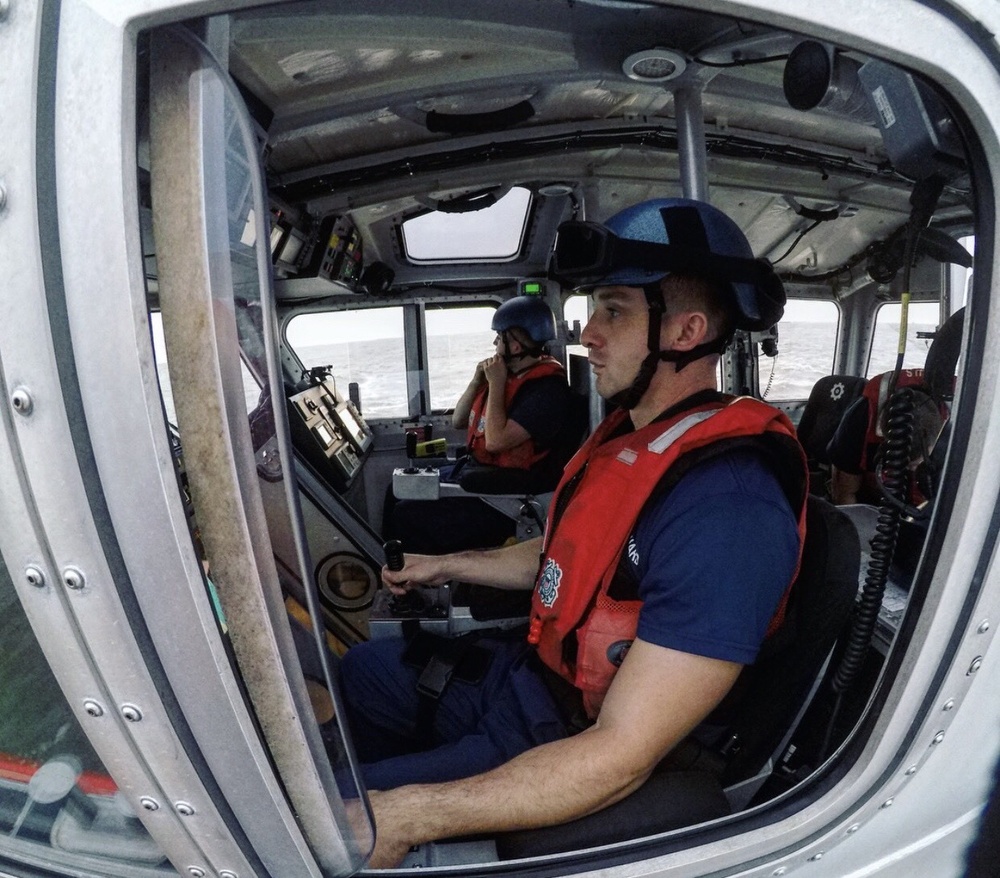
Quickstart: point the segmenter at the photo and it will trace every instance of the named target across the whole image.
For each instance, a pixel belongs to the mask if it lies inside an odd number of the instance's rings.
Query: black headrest
[[[799,440],[810,459],[824,463],[828,462],[827,445],[837,429],[847,408],[860,396],[866,382],[864,377],[834,374],[819,379],[814,386],[802,414],[797,430]]]
[[[954,391],[954,383],[961,346],[965,310],[964,306],[950,316],[937,331],[929,349],[925,363],[924,381],[934,400],[939,403],[951,399]]]

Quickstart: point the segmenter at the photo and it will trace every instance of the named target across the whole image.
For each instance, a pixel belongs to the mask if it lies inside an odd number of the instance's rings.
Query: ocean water
[[[363,414],[368,418],[405,417],[410,409],[406,395],[406,370],[403,341],[400,337],[370,340],[348,341],[299,347],[298,354],[307,367],[331,366],[339,391],[347,396],[349,383],[358,382]],[[835,336],[829,323],[791,322],[780,326],[777,358],[760,360],[761,389],[767,388],[766,398],[771,401],[806,399],[817,379],[832,373]],[[428,340],[430,407],[438,410],[452,407],[472,377],[476,363],[492,354],[494,333],[490,331],[431,336]],[[895,366],[898,326],[887,323],[877,327],[869,375],[891,370]],[[923,367],[930,341],[918,337],[919,332],[933,331],[934,325],[910,324],[908,328],[907,353],[903,363],[906,368]],[[259,390],[248,372],[244,374],[248,411],[256,405]],[[172,399],[169,386],[163,387],[168,416],[172,416]],[[161,376],[166,376],[165,364],[159,364]]]
[[[374,340],[352,341],[300,347],[296,352],[306,366],[331,365],[339,391],[345,395],[351,382],[358,383],[362,411],[367,418],[407,416],[409,408],[406,392],[406,368],[403,338],[386,338]],[[452,407],[473,377],[476,364],[494,352],[492,343],[495,333],[489,331],[428,337],[430,408],[443,409]]]
[[[407,414],[404,349],[402,338],[389,338],[371,341],[344,342],[302,347],[297,353],[308,366],[331,365],[340,391],[346,394],[348,382],[358,382],[364,415],[368,417],[399,417]],[[767,398],[773,401],[805,399],[818,379],[831,373],[833,368],[835,338],[831,324],[801,322],[782,324],[779,331],[778,355],[775,359],[762,358],[760,368],[762,389],[768,382],[773,367]],[[475,364],[492,353],[492,331],[428,337],[429,378],[432,409],[452,407],[473,375]],[[877,328],[869,375],[891,370],[895,366],[898,325],[886,323]],[[903,363],[906,368],[923,367],[929,342],[916,336],[918,332],[933,331],[934,325],[910,324],[908,328],[907,353]]]

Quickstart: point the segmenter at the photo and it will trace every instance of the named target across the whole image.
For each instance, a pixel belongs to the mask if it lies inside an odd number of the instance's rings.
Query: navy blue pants
[[[492,658],[481,680],[474,683],[453,678],[439,699],[433,722],[432,741],[426,740],[419,727],[420,703],[416,685],[421,670],[403,662],[404,640],[379,639],[352,647],[340,662],[340,680],[349,722],[361,765],[363,780],[369,789],[388,789],[407,784],[453,780],[484,772],[535,746],[568,736],[567,729],[549,692],[535,669],[534,649],[521,640],[496,640],[481,638],[476,645],[490,651]]]

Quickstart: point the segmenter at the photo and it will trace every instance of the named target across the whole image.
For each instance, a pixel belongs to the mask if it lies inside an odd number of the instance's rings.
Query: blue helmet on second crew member
[[[544,353],[545,345],[556,338],[556,322],[553,312],[545,302],[534,296],[521,295],[510,299],[502,304],[494,313],[491,328],[506,339],[506,333],[513,329],[518,329],[534,343],[530,347],[523,338],[517,338],[528,355],[538,356]]]

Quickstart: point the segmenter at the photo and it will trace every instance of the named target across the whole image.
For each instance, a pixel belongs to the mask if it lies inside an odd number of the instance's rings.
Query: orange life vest
[[[888,402],[891,371],[873,377],[866,384],[862,393],[868,404],[868,425],[860,465],[863,471],[874,471],[876,462],[875,458],[878,448],[884,440],[884,420],[882,414]],[[900,372],[895,388],[897,390],[906,387],[922,388],[924,384],[924,369],[905,369]]]
[[[469,455],[479,463],[493,466],[528,469],[543,459],[549,452],[549,448],[539,448],[532,439],[504,451],[491,452],[486,449],[485,425],[486,401],[489,387],[485,383],[474,399],[470,410],[467,440]],[[550,357],[544,357],[537,363],[517,374],[508,374],[504,390],[505,411],[509,411],[516,394],[527,382],[555,375],[565,377],[565,370],[561,363]]]
[[[888,406],[891,371],[872,377],[864,387],[862,394],[868,405],[868,422],[860,464],[863,479],[864,491],[862,497],[871,498],[872,502],[880,502],[881,493],[876,472],[885,440],[886,410]],[[923,369],[908,369],[901,371],[894,390],[910,387],[929,395]],[[909,485],[905,489],[907,501],[917,508],[928,500],[921,488],[916,471],[911,467],[905,474]],[[949,418],[948,407],[938,402],[937,407],[942,426]],[[914,431],[922,428],[914,423]]]
[[[800,469],[793,474],[798,496],[790,499],[799,524],[800,551],[805,532],[805,500],[808,476],[805,456],[795,437],[794,427],[783,413],[755,399],[722,397],[612,439],[627,414],[619,410],[607,418],[568,464],[550,509],[540,572],[533,594],[529,641],[537,645],[540,658],[550,668],[581,691],[586,713],[595,718],[624,654],[636,634],[640,600],[616,601],[608,595],[621,554],[644,506],[665,473],[684,455],[706,453],[709,445],[726,440],[765,442],[765,433],[793,451]],[[791,581],[770,624],[769,635],[782,623]]]

